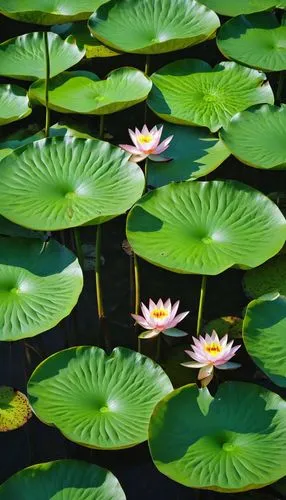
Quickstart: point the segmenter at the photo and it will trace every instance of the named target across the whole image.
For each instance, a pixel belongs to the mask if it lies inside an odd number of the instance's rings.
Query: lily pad
[[[134,68],[124,67],[111,71],[105,80],[100,80],[98,76],[90,72],[66,72],[56,77],[50,81],[49,104],[50,108],[57,111],[67,113],[81,113],[102,115],[116,112],[130,107],[146,99],[152,87],[152,82],[140,71]],[[38,80],[31,85],[29,92],[30,99],[45,105],[45,80]]]
[[[82,22],[71,23],[52,26],[51,30],[59,35],[63,38],[67,37],[68,35],[72,35],[76,40],[78,46],[84,48],[86,52],[86,59],[97,57],[111,57],[120,55],[121,53],[110,48],[106,46],[101,42],[92,36],[87,26],[87,22]]]
[[[29,100],[27,95],[26,90],[16,85],[6,84],[2,84],[0,87],[0,125],[4,125],[24,118],[28,116],[32,111],[29,105]]]
[[[188,487],[206,489],[224,492],[238,492],[260,488],[277,480],[284,476],[286,464],[285,448],[286,444],[286,403],[277,395],[260,386],[249,383],[237,382],[227,382],[220,385],[214,398],[205,390],[200,389],[194,384],[178,388],[159,402],[152,415],[149,430],[149,444],[152,457],[157,469],[168,477]]]
[[[46,499],[59,500],[65,499],[74,500],[126,500],[125,495],[117,479],[111,472],[96,465],[81,461],[73,460],[61,460],[50,462],[33,465],[16,473],[0,486],[0,495],[2,500],[9,500],[13,499],[30,500],[33,498],[39,500],[48,500]]]
[[[49,139],[45,139],[35,142],[15,151],[2,160],[1,165],[0,200],[0,214],[12,221],[25,227],[32,229],[49,231],[79,226],[93,219],[103,217],[116,215],[126,212],[140,197],[144,188],[144,176],[142,170],[135,164],[128,162],[129,155],[124,152],[119,148],[102,141],[90,139],[82,139],[71,137],[56,137]]]
[[[250,14],[255,12],[259,12],[267,10],[274,8],[279,1],[271,0],[200,0],[202,4],[203,4],[212,9],[218,13],[227,16],[237,16],[241,14]]]
[[[15,224],[1,216],[0,217],[0,235],[3,236],[3,235],[8,236],[15,237],[34,238],[38,238],[43,240],[43,241],[47,239],[47,233],[36,231],[31,230]]]
[[[286,366],[285,362],[286,356],[286,344],[285,340],[286,324],[286,297],[273,292],[272,294],[267,294],[253,301],[248,305],[243,325],[243,340],[248,353],[259,368],[276,384],[281,387],[286,387]]]
[[[29,419],[32,415],[28,400],[24,394],[16,390],[11,387],[5,386],[0,386],[0,432],[5,432],[14,430],[19,428],[26,424]]]
[[[22,35],[8,40],[0,45],[0,55],[1,59],[0,76],[7,76],[18,79],[27,80],[35,80],[39,78],[45,78],[46,74],[44,32],[35,32]],[[48,32],[48,41],[50,57],[50,76],[53,77],[76,64],[85,56],[85,49],[79,49],[74,38],[70,36],[63,40],[57,34]]]
[[[82,289],[83,283],[82,271],[75,256],[67,249],[54,240],[46,242],[36,239],[0,237],[0,341],[13,341],[34,336],[52,328],[68,315],[76,304]]]
[[[221,62],[212,69],[208,63],[197,59],[184,59],[166,65],[151,76],[153,83],[152,90],[148,99],[148,104],[152,111],[165,120],[174,123],[185,125],[193,125],[207,127],[213,132],[217,131],[220,127],[225,126],[233,115],[253,105],[261,103],[274,103],[274,95],[265,75],[259,71],[242,66],[234,62]]]
[[[230,339],[242,338],[242,325],[243,319],[235,316],[225,316],[220,318],[209,321],[204,328],[204,332],[211,334],[214,329],[220,338],[227,334]]]
[[[148,160],[148,177],[147,184],[156,187],[162,186],[174,181],[194,180],[206,175],[214,170],[228,158],[230,154],[224,143],[215,136],[209,133],[208,129],[193,127],[187,127],[170,124],[164,124],[163,135],[163,139],[171,135],[174,136],[169,146],[166,154],[172,161],[159,163]]]
[[[247,16],[239,16],[225,23],[220,30],[217,39],[217,44],[219,49],[226,58],[232,59],[243,64],[266,71],[281,71],[286,69],[286,26],[279,23],[274,13],[261,13]]]
[[[286,235],[286,221],[277,206],[261,193],[241,183],[233,181],[222,181],[196,182],[170,184],[152,191],[139,200],[131,210],[127,219],[127,237],[134,252],[151,263],[178,273],[189,273],[215,275],[235,265],[245,268],[251,268],[260,265],[278,252],[284,244]]]
[[[232,154],[237,157],[240,161],[250,166],[263,169],[286,169],[286,163],[285,132],[286,122],[286,104],[279,107],[265,104],[259,107],[253,107],[234,116],[229,123],[220,133],[222,139]]]
[[[57,23],[67,23],[67,22],[87,19],[90,15],[103,1],[97,0],[16,0],[0,0],[0,12],[6,16],[19,21],[43,25],[49,25]]]
[[[257,298],[263,295],[274,292],[278,292],[282,295],[286,295],[286,255],[279,255],[255,269],[246,272],[243,279],[243,284],[246,295],[253,298]]]
[[[136,352],[121,347],[114,349],[111,355],[107,356],[103,350],[97,347],[81,346],[64,350],[53,355],[42,362],[33,373],[28,383],[28,391],[29,399],[34,411],[40,420],[47,424],[56,426],[68,439],[87,447],[105,449],[118,449],[131,447],[147,439],[148,424],[152,411],[160,399],[172,390],[172,384],[162,368],[150,359]]]
[[[99,7],[90,18],[88,24],[92,34],[106,45],[116,50],[134,53],[155,54],[174,51],[198,44],[214,35],[220,24],[218,16],[212,11],[203,6],[194,0],[158,0],[154,3],[149,0],[123,0],[119,2],[112,0]]]

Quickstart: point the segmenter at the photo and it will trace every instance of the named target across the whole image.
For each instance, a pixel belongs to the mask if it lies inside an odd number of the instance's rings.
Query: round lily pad
[[[166,65],[151,76],[153,83],[152,90],[148,99],[148,104],[152,111],[162,118],[167,121],[184,125],[193,125],[207,127],[213,132],[217,131],[220,127],[225,126],[233,115],[253,105],[261,103],[274,103],[274,98],[272,90],[263,73],[240,65],[234,62],[221,62],[212,69],[208,63],[197,59],[184,59]]]
[[[83,283],[82,271],[74,254],[54,240],[46,242],[36,239],[0,237],[0,341],[13,341],[34,336],[52,328],[68,315],[76,304],[82,289]]]
[[[0,55],[1,59],[0,76],[7,76],[18,79],[27,80],[34,80],[40,78],[45,78],[46,74],[44,32],[35,32],[22,35],[8,40],[0,45]],[[50,76],[53,77],[79,62],[85,56],[85,50],[78,48],[75,39],[71,36],[67,37],[66,40],[62,40],[60,36],[49,31],[48,36],[48,41],[50,57]]]
[[[278,395],[260,386],[249,383],[237,382],[227,382],[220,385],[215,396],[211,396],[206,388],[202,390],[193,384],[176,389],[159,402],[152,415],[149,430],[149,444],[152,457],[157,469],[168,477],[188,487],[206,489],[224,492],[238,492],[260,488],[277,480],[284,476],[286,464],[285,448],[286,444],[286,404]]]
[[[285,132],[286,122],[286,104],[279,107],[265,104],[259,107],[254,107],[235,115],[220,133],[222,139],[230,151],[235,156],[242,162],[250,166],[263,169],[286,169],[286,163]]]
[[[286,235],[286,220],[276,205],[261,193],[241,183],[234,181],[222,181],[198,182],[170,184],[152,191],[139,200],[131,210],[127,219],[127,237],[134,252],[151,263],[178,273],[189,273],[215,275],[235,265],[250,268],[260,265],[278,252],[284,244]]]
[[[246,65],[266,71],[281,71],[286,69],[286,26],[279,23],[274,13],[261,13],[247,16],[239,16],[226,22],[220,30],[217,39],[217,44],[219,49],[225,57],[229,58]]]
[[[0,12],[6,16],[19,21],[43,25],[50,25],[56,23],[67,23],[67,22],[87,19],[90,15],[102,2],[102,0],[19,0],[0,0]]]
[[[29,419],[32,415],[28,400],[24,394],[16,390],[11,387],[5,386],[0,386],[0,432],[5,432],[14,430],[19,428],[26,424]]]
[[[241,14],[247,14],[264,11],[272,8],[276,6],[279,0],[261,0],[200,0],[201,3],[212,9],[216,12],[223,15],[228,16],[237,16]]]
[[[4,125],[24,118],[29,115],[32,111],[29,105],[29,100],[27,95],[26,90],[16,85],[6,84],[2,84],[0,87],[0,125]]]
[[[172,160],[169,162],[162,162],[158,163],[148,160],[148,177],[147,184],[155,187],[159,187],[174,181],[194,180],[206,175],[214,170],[227,159],[230,154],[224,143],[215,136],[209,133],[208,129],[193,127],[186,127],[165,123],[162,138],[164,139],[171,135],[174,136],[165,155]]]
[[[224,316],[210,321],[204,326],[204,331],[210,334],[215,330],[219,337],[222,337],[227,334],[230,339],[241,338],[242,334],[242,318],[234,316]]]
[[[69,113],[78,113],[95,114],[100,115],[113,113],[130,107],[146,99],[151,89],[152,85],[151,80],[144,75],[144,73],[134,68],[122,67],[109,73],[106,79],[100,80],[98,76],[90,72],[66,72],[56,77],[50,81],[49,104],[50,108],[60,112]],[[45,80],[38,80],[31,85],[29,92],[30,100],[36,100],[45,106]]]
[[[63,38],[67,37],[68,35],[72,35],[76,40],[78,46],[84,48],[86,52],[85,56],[87,59],[97,57],[111,57],[115,56],[120,55],[120,52],[114,50],[106,46],[101,42],[92,36],[87,26],[87,22],[81,21],[83,22],[70,23],[52,26],[51,30],[59,35]]]
[[[267,294],[251,302],[247,308],[243,324],[243,338],[245,346],[249,354],[260,369],[276,384],[281,387],[286,387],[286,366],[285,362],[286,356],[286,344],[285,340],[286,322],[286,297],[277,293]]]
[[[102,141],[90,139],[82,139],[71,137],[56,137],[49,139],[42,139],[15,151],[1,161],[0,206],[0,214],[12,221],[30,229],[45,230],[55,230],[78,226],[97,218],[110,216],[126,212],[140,197],[144,188],[144,176],[141,169],[135,164],[128,162],[129,155],[124,152],[119,148]]]
[[[96,465],[81,461],[73,460],[60,460],[58,461],[50,462],[33,465],[16,473],[0,486],[0,495],[2,500],[9,500],[14,499],[29,500],[33,499],[42,500],[52,499],[53,500],[126,500],[126,497],[117,479],[111,472]]]
[[[212,11],[203,6],[194,0],[156,0],[155,4],[149,0],[123,0],[119,2],[112,0],[99,7],[90,18],[88,24],[92,34],[103,43],[116,50],[134,53],[155,54],[179,50],[199,43],[211,37],[216,31],[220,24],[218,16]]]
[[[243,279],[243,284],[246,295],[253,298],[257,298],[263,295],[273,292],[278,292],[281,294],[286,296],[286,255],[278,255],[257,268],[246,272]]]
[[[131,447],[147,439],[148,424],[152,411],[160,399],[172,390],[172,384],[162,368],[150,359],[136,352],[121,347],[114,349],[110,357],[99,347],[81,346],[64,350],[53,355],[42,362],[33,373],[28,383],[28,393],[30,402],[34,411],[40,420],[47,424],[55,426],[70,440],[91,448],[116,449]]]

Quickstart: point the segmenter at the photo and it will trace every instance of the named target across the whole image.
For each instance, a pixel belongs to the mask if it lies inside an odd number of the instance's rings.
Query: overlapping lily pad
[[[286,124],[286,104],[279,107],[265,104],[259,107],[254,107],[237,114],[231,120],[220,133],[222,139],[232,154],[244,163],[250,166],[263,169],[286,169],[286,163],[285,132]]]
[[[76,304],[82,289],[83,283],[82,271],[75,256],[70,251],[53,240],[46,242],[36,239],[0,237],[0,341],[13,341],[34,336],[52,328],[68,315]]]
[[[0,12],[6,16],[16,20],[35,24],[48,25],[56,23],[67,23],[67,22],[87,19],[92,12],[102,3],[102,0],[19,0],[0,0]]]
[[[76,40],[78,46],[84,48],[86,52],[86,59],[97,57],[111,57],[115,56],[120,55],[120,52],[114,50],[108,47],[98,40],[92,36],[89,30],[85,21],[80,22],[72,23],[52,26],[51,30],[59,35],[63,38],[67,37],[68,35],[72,35]]]
[[[162,368],[150,359],[136,352],[121,347],[114,349],[111,355],[107,356],[103,350],[97,347],[82,346],[68,349],[54,354],[38,366],[32,375],[28,383],[28,393],[31,404],[36,415],[45,423],[56,426],[67,438],[82,445],[93,448],[114,449],[130,447],[146,440],[149,420],[153,410],[158,401],[172,390],[172,384]]]
[[[202,128],[186,127],[170,124],[164,124],[163,134],[163,138],[174,135],[166,154],[172,161],[159,163],[148,161],[148,178],[147,183],[155,187],[159,187],[174,181],[194,180],[206,175],[214,170],[227,159],[230,154],[224,143],[206,129]]]
[[[205,390],[200,389],[194,384],[181,387],[165,397],[156,407],[151,418],[149,430],[149,444],[152,457],[157,469],[168,477],[186,486],[225,492],[238,492],[260,488],[284,476],[286,464],[285,448],[286,444],[286,406],[284,401],[276,394],[254,384],[239,382],[228,382],[220,385],[214,398]]]
[[[140,197],[144,188],[144,176],[141,169],[135,164],[128,162],[129,156],[119,148],[102,141],[90,139],[82,139],[71,137],[57,137],[36,141],[29,145],[15,151],[2,160],[1,165],[0,200],[0,214],[16,223],[32,229],[49,231],[79,226],[94,219],[111,216],[126,212]]]
[[[245,273],[243,281],[244,288],[246,295],[253,298],[257,298],[263,295],[274,292],[278,292],[282,295],[286,295],[286,255],[278,255],[261,266]]]
[[[234,339],[242,337],[242,318],[234,316],[224,316],[210,321],[204,326],[204,331],[210,334],[215,330],[219,337],[222,337],[227,334],[230,339]]]
[[[225,57],[229,58],[246,65],[266,71],[281,71],[286,69],[286,26],[279,23],[274,13],[260,13],[247,16],[239,16],[225,23],[220,30],[217,39],[217,44],[219,49]]]
[[[106,79],[102,80],[94,73],[77,71],[73,72],[66,72],[56,77],[50,81],[49,104],[50,108],[60,112],[71,113],[102,114],[108,114],[123,110],[136,104],[146,99],[152,87],[152,82],[140,71],[134,68],[122,67],[109,73]],[[32,84],[29,91],[30,100],[36,100],[45,106],[45,80],[39,80]]]
[[[237,16],[241,14],[250,14],[255,12],[259,12],[271,9],[279,4],[279,0],[261,0],[201,0],[201,3],[212,9],[218,13],[227,16]]]
[[[6,432],[14,430],[19,428],[26,424],[32,414],[28,400],[24,394],[16,390],[11,387],[4,386],[0,386],[0,432]]]
[[[286,236],[286,221],[277,206],[261,193],[241,183],[233,181],[221,181],[199,182],[169,184],[145,195],[130,211],[127,221],[127,237],[132,248],[139,256],[156,265],[177,272],[215,275],[236,264],[244,268],[251,268],[260,265],[278,252],[284,244]]]
[[[281,387],[286,387],[286,366],[285,362],[286,356],[286,344],[285,340],[286,322],[286,297],[273,292],[272,294],[267,294],[253,301],[248,305],[243,325],[243,337],[245,346],[249,354],[260,369],[276,384]]]
[[[148,105],[157,115],[167,121],[184,125],[194,125],[207,127],[213,132],[217,131],[220,127],[225,126],[233,115],[253,105],[261,103],[274,103],[274,98],[272,90],[263,73],[240,65],[234,62],[222,62],[213,68],[206,62],[196,59],[184,59],[166,65],[151,76],[153,83],[152,90],[148,99]]]
[[[108,46],[120,51],[135,53],[155,54],[177,50],[197,44],[211,37],[216,31],[220,24],[218,16],[212,11],[203,6],[194,0],[158,0],[154,3],[147,0],[123,0],[119,2],[112,0],[99,7],[89,20],[89,28],[94,36]]]
[[[32,111],[29,105],[29,100],[27,95],[26,90],[16,85],[6,84],[2,84],[0,87],[0,125],[4,125],[24,118],[29,115]]]
[[[62,499],[77,500],[126,500],[125,495],[117,479],[111,472],[96,465],[81,461],[73,460],[61,460],[50,462],[33,465],[16,473],[0,486],[0,495],[2,500],[9,500],[13,499],[30,500],[34,498],[38,500],[45,500],[49,499],[58,500]]]
[[[0,45],[0,55],[1,59],[0,76],[7,76],[24,80],[34,80],[40,78],[45,78],[46,74],[44,32],[35,32],[22,35],[8,40]],[[66,40],[62,40],[60,36],[54,33],[48,32],[48,41],[50,57],[50,76],[53,77],[78,63],[84,56],[86,50],[78,48],[76,41],[72,36],[67,37]]]

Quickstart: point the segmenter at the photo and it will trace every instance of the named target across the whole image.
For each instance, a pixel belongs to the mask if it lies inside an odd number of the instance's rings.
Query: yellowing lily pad
[[[0,386],[0,432],[5,432],[14,430],[19,428],[26,424],[26,423],[32,415],[28,400],[24,394],[16,390],[11,387],[5,386]]]

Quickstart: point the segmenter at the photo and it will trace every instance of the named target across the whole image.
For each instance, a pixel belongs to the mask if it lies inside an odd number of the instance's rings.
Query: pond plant
[[[1,468],[0,500],[108,500],[174,498],[214,499],[229,498],[282,500],[286,469],[286,295],[285,218],[286,122],[285,83],[286,61],[286,2],[282,0],[61,0],[0,0],[3,29],[0,55],[0,443],[8,451],[24,435],[30,458]],[[35,452],[32,437],[37,440],[62,439],[66,453]],[[149,469],[135,477],[136,485],[132,490],[134,467],[143,448]],[[240,295],[239,304],[235,303],[238,286]]]

